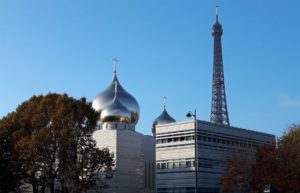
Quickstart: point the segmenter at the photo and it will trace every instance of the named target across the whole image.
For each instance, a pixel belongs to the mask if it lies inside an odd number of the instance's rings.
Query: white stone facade
[[[194,193],[195,181],[195,160],[194,121],[187,121],[185,122],[181,122],[159,125],[156,126],[156,162],[157,168],[156,173],[157,189],[157,193]],[[222,126],[203,121],[198,120],[197,122],[198,176],[198,193],[220,193],[221,191],[220,179],[224,172],[222,165],[226,155],[247,148],[254,149],[261,144],[267,143],[275,141],[275,136],[269,134],[228,126]]]
[[[126,124],[122,123],[105,123],[100,129],[94,132],[93,137],[96,141],[99,148],[108,148],[114,154],[115,164],[113,178],[109,180],[110,187],[104,192],[109,193],[155,193],[155,139],[151,136],[145,136],[137,132]]]

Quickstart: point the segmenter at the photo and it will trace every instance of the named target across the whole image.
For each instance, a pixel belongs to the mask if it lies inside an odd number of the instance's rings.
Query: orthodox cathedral
[[[109,184],[110,188],[105,192],[110,193],[155,193],[155,140],[152,136],[144,135],[135,131],[135,126],[139,120],[140,110],[139,105],[135,98],[122,87],[117,77],[116,68],[117,59],[114,59],[114,70],[112,82],[110,84],[107,88],[95,97],[92,104],[94,109],[100,113],[98,124],[98,129],[94,132],[93,136],[99,148],[109,148],[114,155],[115,163],[114,174],[113,178],[109,180]]]

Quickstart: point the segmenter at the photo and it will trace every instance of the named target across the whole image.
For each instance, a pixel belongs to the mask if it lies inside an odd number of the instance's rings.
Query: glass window
[[[193,167],[195,167],[196,163],[195,165],[195,161],[191,162],[193,163]]]
[[[186,167],[188,168],[192,167],[192,162],[190,161],[186,161]]]
[[[161,167],[160,163],[157,163],[156,166],[157,169],[160,169]]]
[[[180,161],[179,164],[180,169],[181,168],[185,168],[186,166],[186,162],[184,161]]]
[[[179,162],[174,162],[174,168],[179,168],[180,167]]]

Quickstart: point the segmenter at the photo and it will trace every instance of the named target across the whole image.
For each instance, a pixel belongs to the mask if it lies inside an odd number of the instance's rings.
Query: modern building
[[[98,130],[94,132],[93,137],[96,141],[99,148],[108,148],[114,155],[115,166],[113,178],[109,180],[109,188],[105,191],[108,193],[155,193],[155,139],[151,136],[144,135],[135,131],[135,126],[139,118],[139,105],[135,98],[126,91],[121,85],[117,78],[116,67],[116,58],[114,61],[114,72],[113,79],[110,85],[93,100],[93,108],[99,112],[100,114],[98,125]]]
[[[223,165],[225,160],[226,155],[236,152],[248,149],[254,149],[260,145],[275,141],[274,135],[244,129],[230,126],[222,125],[204,121],[197,120],[195,124],[195,121],[175,122],[164,124],[159,124],[155,125],[156,150],[156,181],[157,193],[194,193],[196,185],[195,169],[197,169],[197,187],[198,193],[221,193],[221,178],[224,173]],[[195,125],[197,129],[197,146],[195,146]],[[195,148],[197,148],[197,168],[195,162]]]

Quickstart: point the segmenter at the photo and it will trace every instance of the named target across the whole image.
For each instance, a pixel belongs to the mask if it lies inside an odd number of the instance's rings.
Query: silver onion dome
[[[153,124],[157,125],[170,123],[175,122],[176,122],[176,120],[170,116],[166,110],[165,108],[162,113],[153,121]]]
[[[102,114],[105,107],[111,103],[114,99],[115,95],[114,90],[115,86],[115,82],[117,84],[118,98],[117,96],[119,103],[120,103],[130,112],[131,116],[130,123],[135,125],[138,121],[140,113],[140,110],[139,105],[135,98],[124,89],[119,82],[116,73],[116,59],[114,59],[114,74],[113,79],[109,86],[95,97],[92,103],[93,108],[100,113],[100,117],[103,117]]]
[[[115,122],[130,123],[131,121],[131,114],[128,109],[121,104],[117,96],[115,96],[111,104],[107,105],[102,111],[100,116],[100,120],[102,123],[107,122]]]
[[[176,122],[176,120],[170,116],[166,109],[165,101],[166,99],[164,96],[164,107],[163,111],[153,122],[152,127],[152,131],[154,135],[155,133],[155,126],[158,125],[170,123]]]

